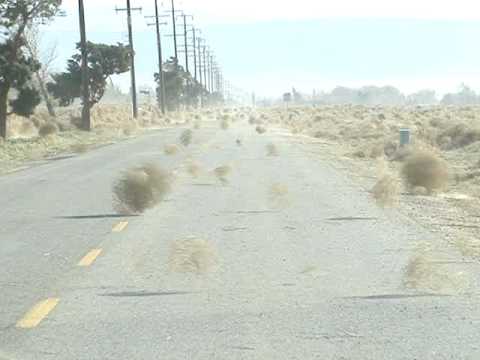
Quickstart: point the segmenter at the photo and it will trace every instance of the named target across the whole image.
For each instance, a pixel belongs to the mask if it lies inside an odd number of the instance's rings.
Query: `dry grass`
[[[58,128],[56,124],[52,122],[48,122],[41,125],[38,131],[39,136],[44,137],[56,134],[58,132]]]
[[[266,145],[267,151],[267,155],[270,156],[278,156],[279,154],[279,153],[278,149],[276,145],[272,143],[270,143]]]
[[[438,135],[436,139],[438,144],[444,149],[448,149],[464,147],[472,143],[480,140],[480,128],[473,128],[465,124],[461,123],[452,126],[447,129]]]
[[[425,188],[430,193],[435,190],[440,190],[445,188],[448,182],[448,170],[445,162],[435,154],[431,152],[423,150],[416,150],[406,159],[402,169],[402,174],[408,186],[412,188],[420,186]]]
[[[280,183],[276,183],[271,185],[268,192],[268,200],[271,207],[276,208],[283,208],[290,205],[289,191],[287,186]]]
[[[29,119],[14,115],[10,115],[7,122],[7,138],[30,138],[38,135],[37,127],[33,121],[33,119]],[[44,123],[37,120],[36,125],[37,123],[39,127],[42,123]]]
[[[89,145],[84,143],[79,143],[71,146],[71,150],[75,153],[86,153],[89,149]]]
[[[113,105],[101,103],[92,108],[92,132],[78,131],[81,120],[79,106],[61,107],[57,108],[57,116],[53,118],[49,116],[47,111],[42,107],[38,107],[33,115],[29,119],[11,114],[8,118],[8,131],[9,139],[0,155],[0,172],[21,166],[25,161],[37,160],[66,153],[78,150],[83,152],[81,144],[78,148],[76,144],[87,143],[93,145],[108,144],[126,137],[122,129],[130,127],[134,129],[137,125],[141,128],[154,124],[158,127],[167,125],[156,106],[140,105],[138,122],[132,122],[130,105],[117,104]],[[57,126],[58,132],[52,129]],[[55,132],[59,136],[52,136]],[[41,136],[39,130],[42,126]]]
[[[202,124],[201,120],[197,120],[199,119],[195,120],[194,125],[194,129],[198,129],[197,130],[201,128]]]
[[[383,174],[377,182],[372,189],[371,192],[377,204],[382,207],[393,206],[397,202],[400,190],[397,179],[390,174]]]
[[[178,153],[179,151],[179,149],[177,145],[175,144],[168,144],[164,146],[164,153],[167,155],[174,155]]]
[[[168,262],[170,271],[184,273],[190,273],[203,274],[214,270],[218,264],[218,257],[217,252],[213,244],[206,240],[193,237],[191,238],[174,241],[171,245]]]
[[[180,141],[182,145],[186,147],[190,145],[192,140],[193,135],[193,131],[189,129],[187,129],[183,131],[180,136]]]
[[[113,183],[113,203],[116,210],[121,213],[141,213],[148,209],[157,205],[171,189],[171,175],[154,164],[146,164],[146,165],[129,169],[122,174],[118,180]]]
[[[280,183],[276,183],[272,185],[269,192],[271,197],[280,197],[288,195],[288,188],[287,186]]]
[[[464,237],[460,237],[456,239],[453,243],[458,250],[459,250],[462,255],[462,256],[474,258],[480,258],[480,240],[473,238],[468,238]]]
[[[134,122],[127,124],[122,128],[122,131],[125,136],[132,136],[136,133],[137,129],[137,127]]]
[[[431,291],[451,293],[455,293],[460,292],[468,287],[469,283],[469,280],[466,273],[459,271],[452,271],[448,269],[444,263],[433,260],[425,254],[421,253],[412,258],[406,266],[405,273],[404,283],[406,287],[422,291]]]
[[[220,127],[222,130],[226,130],[230,127],[230,123],[229,120],[224,118],[225,119],[222,119],[220,123]]]
[[[429,192],[425,187],[421,186],[416,186],[411,189],[411,193],[414,195],[421,196],[426,196],[430,193]]]
[[[386,155],[391,159],[389,160],[402,162],[410,156],[411,156],[414,151],[411,147],[406,146],[404,147],[400,147],[395,150],[391,149],[393,150]]]
[[[188,172],[192,177],[196,178],[200,175],[201,171],[201,167],[200,164],[194,161],[190,161],[187,165],[187,167],[186,167]]]

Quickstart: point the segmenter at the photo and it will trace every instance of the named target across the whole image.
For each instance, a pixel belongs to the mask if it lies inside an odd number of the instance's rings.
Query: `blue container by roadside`
[[[411,137],[411,133],[410,129],[405,128],[401,128],[403,129],[400,129],[400,146],[402,147],[410,144]]]

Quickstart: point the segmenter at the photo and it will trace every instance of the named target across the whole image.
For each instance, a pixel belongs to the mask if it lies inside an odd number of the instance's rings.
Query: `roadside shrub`
[[[271,143],[267,144],[267,155],[270,156],[278,156],[279,154],[278,149],[274,143]]]
[[[229,128],[230,124],[228,118],[225,118],[221,120],[220,124],[220,128],[223,130],[227,130]]]
[[[182,145],[186,147],[190,145],[192,140],[192,136],[193,134],[192,130],[188,129],[182,132],[180,136],[180,141],[182,144]]]
[[[173,155],[177,153],[178,153],[179,149],[177,145],[173,144],[168,144],[164,146],[164,153],[167,155]]]
[[[448,171],[446,163],[436,155],[430,152],[423,150],[417,150],[412,152],[410,156],[407,157],[402,168],[402,174],[407,185],[412,189],[416,187],[424,187],[430,193],[434,190],[438,190],[442,189],[447,185],[448,179]]]
[[[456,148],[464,147],[472,143],[480,140],[480,128],[472,128],[464,124],[458,124],[450,127],[438,135],[436,141],[438,145],[447,150],[449,149]]]
[[[259,134],[263,134],[267,131],[265,127],[258,125],[256,128],[256,132]]]
[[[52,122],[48,122],[41,125],[38,131],[39,135],[39,136],[44,137],[51,135],[52,135],[58,132],[58,128],[56,124]]]
[[[87,152],[89,148],[88,144],[82,143],[77,143],[79,144],[74,144],[71,146],[71,150],[75,153],[83,153]]]

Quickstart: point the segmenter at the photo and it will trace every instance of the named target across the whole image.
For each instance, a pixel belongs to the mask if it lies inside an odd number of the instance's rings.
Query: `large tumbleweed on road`
[[[170,191],[172,178],[170,174],[155,164],[151,163],[138,167],[127,169],[113,185],[113,203],[115,210],[120,213],[133,213],[137,214],[155,206],[164,199],[165,195]]]

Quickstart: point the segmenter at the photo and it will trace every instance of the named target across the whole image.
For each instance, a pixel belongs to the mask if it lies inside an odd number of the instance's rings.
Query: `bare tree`
[[[46,83],[48,82],[53,64],[57,57],[57,42],[55,42],[50,46],[48,48],[42,49],[42,35],[38,24],[33,24],[26,29],[25,34],[26,49],[30,57],[39,63],[40,63],[40,67],[35,72],[35,76],[38,88],[43,99],[47,107],[50,116],[54,117],[56,116],[54,106],[46,88]]]

